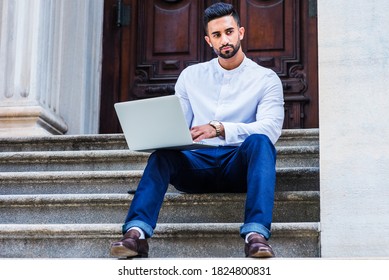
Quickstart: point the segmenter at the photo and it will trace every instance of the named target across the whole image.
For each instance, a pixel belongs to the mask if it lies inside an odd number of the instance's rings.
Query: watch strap
[[[212,120],[214,121],[210,121],[209,123],[216,131],[216,137],[219,137],[221,134],[221,123],[218,121]]]

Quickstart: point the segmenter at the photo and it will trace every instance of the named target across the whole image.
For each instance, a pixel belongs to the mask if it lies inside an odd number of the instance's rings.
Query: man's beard
[[[223,46],[218,50],[214,49],[215,53],[220,57],[224,59],[227,59],[233,57],[238,51],[241,45],[239,40],[236,46],[229,44]],[[222,53],[221,49],[225,47],[228,46],[232,48],[232,51],[229,51]]]

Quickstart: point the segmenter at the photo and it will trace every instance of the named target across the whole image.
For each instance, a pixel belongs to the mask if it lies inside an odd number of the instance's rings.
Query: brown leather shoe
[[[139,239],[140,233],[136,230],[131,230],[125,233],[123,237],[120,241],[112,243],[110,252],[112,256],[120,258],[143,257],[148,257],[149,246],[146,239]]]
[[[248,239],[248,243],[245,243],[245,253],[246,257],[259,258],[268,258],[275,257],[275,255],[271,247],[263,236],[259,234],[255,233],[255,234],[250,235]]]

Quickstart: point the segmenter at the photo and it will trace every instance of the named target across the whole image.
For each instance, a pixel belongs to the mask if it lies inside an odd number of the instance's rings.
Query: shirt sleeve
[[[189,99],[185,86],[185,69],[179,76],[177,81],[175,85],[175,95],[179,98],[184,114],[187,123],[189,128],[191,127],[193,118],[193,112]]]
[[[251,123],[241,123],[223,122],[225,133],[225,140],[227,145],[234,145],[243,142],[246,138],[252,134],[263,134],[269,137],[269,138],[274,145],[280,136],[281,135],[284,118],[284,104],[282,83],[277,75],[273,71],[272,74],[268,75],[268,80],[263,97],[260,100],[257,107],[256,121]]]

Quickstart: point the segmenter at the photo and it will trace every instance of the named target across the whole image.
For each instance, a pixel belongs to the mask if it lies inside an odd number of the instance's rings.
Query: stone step
[[[24,152],[10,152],[0,153],[0,172],[9,172],[13,171],[23,172],[56,171],[88,171],[111,170],[143,170],[145,166],[149,154],[132,152],[127,150],[93,150],[91,151],[57,151]]]
[[[149,155],[148,153],[139,153],[126,150],[94,150],[92,151],[74,151],[30,152],[6,152],[0,153],[0,172],[16,172],[61,171],[82,171],[117,170],[143,170]],[[308,167],[319,166],[319,150],[318,146],[294,146],[290,147],[279,147],[277,150],[277,167]]]
[[[39,151],[70,151],[93,150],[127,150],[128,148],[123,134],[94,134],[90,135],[60,135],[38,136],[0,138],[0,150],[4,152]]]
[[[7,224],[0,224],[0,258],[112,258],[109,254],[110,243],[121,238],[121,224],[47,224],[43,225]],[[243,240],[239,236],[239,224],[231,223],[207,224],[209,223],[191,224],[158,224],[153,237],[149,240],[150,250],[149,258],[205,258],[209,257],[236,258],[244,257]],[[270,242],[278,258],[313,258],[320,257],[319,242],[320,223],[273,223],[272,228],[272,236]]]
[[[123,134],[100,134],[96,135],[68,135],[20,137],[4,137],[0,138],[0,151],[5,152],[30,151],[69,151],[92,150],[118,150],[122,149],[127,150],[128,148],[124,138]],[[319,129],[292,129],[290,130],[283,130],[281,136],[275,146],[297,146],[318,145],[319,141]]]
[[[109,243],[121,238],[121,226],[141,176],[149,154],[129,151],[122,133],[107,135],[76,135],[10,138],[0,138],[0,257],[26,258],[109,258]],[[303,129],[299,130],[284,130],[277,144],[277,179],[275,204],[271,243],[278,257],[319,257],[320,215],[319,172],[319,129]],[[243,241],[239,236],[239,226],[243,219],[245,194],[182,194],[170,186],[161,212],[155,236],[150,240],[150,258],[191,257],[243,257]]]
[[[0,195],[0,207],[1,211],[0,224],[49,224],[53,223],[66,224],[79,223],[83,224],[100,223],[123,223],[129,207],[134,195],[112,194],[55,194],[51,195]],[[207,194],[197,194],[167,193],[160,214],[158,221],[164,223],[226,223],[239,222],[243,221],[245,194],[231,194],[227,193]],[[320,204],[319,192],[314,191],[310,192],[276,192],[273,222],[319,222]]]
[[[281,136],[278,141],[277,140],[276,146],[280,147],[283,146],[318,146],[319,144],[319,129],[314,128],[316,129],[284,129]]]
[[[0,195],[23,194],[55,194],[66,193],[70,194],[83,193],[133,193],[136,189],[143,172],[142,170],[136,170],[134,171],[56,171],[34,172],[6,172],[0,173]],[[289,168],[277,168],[277,176],[276,189],[279,191],[314,191],[319,190],[319,167],[293,167]],[[170,188],[170,191],[174,192],[175,188]]]

